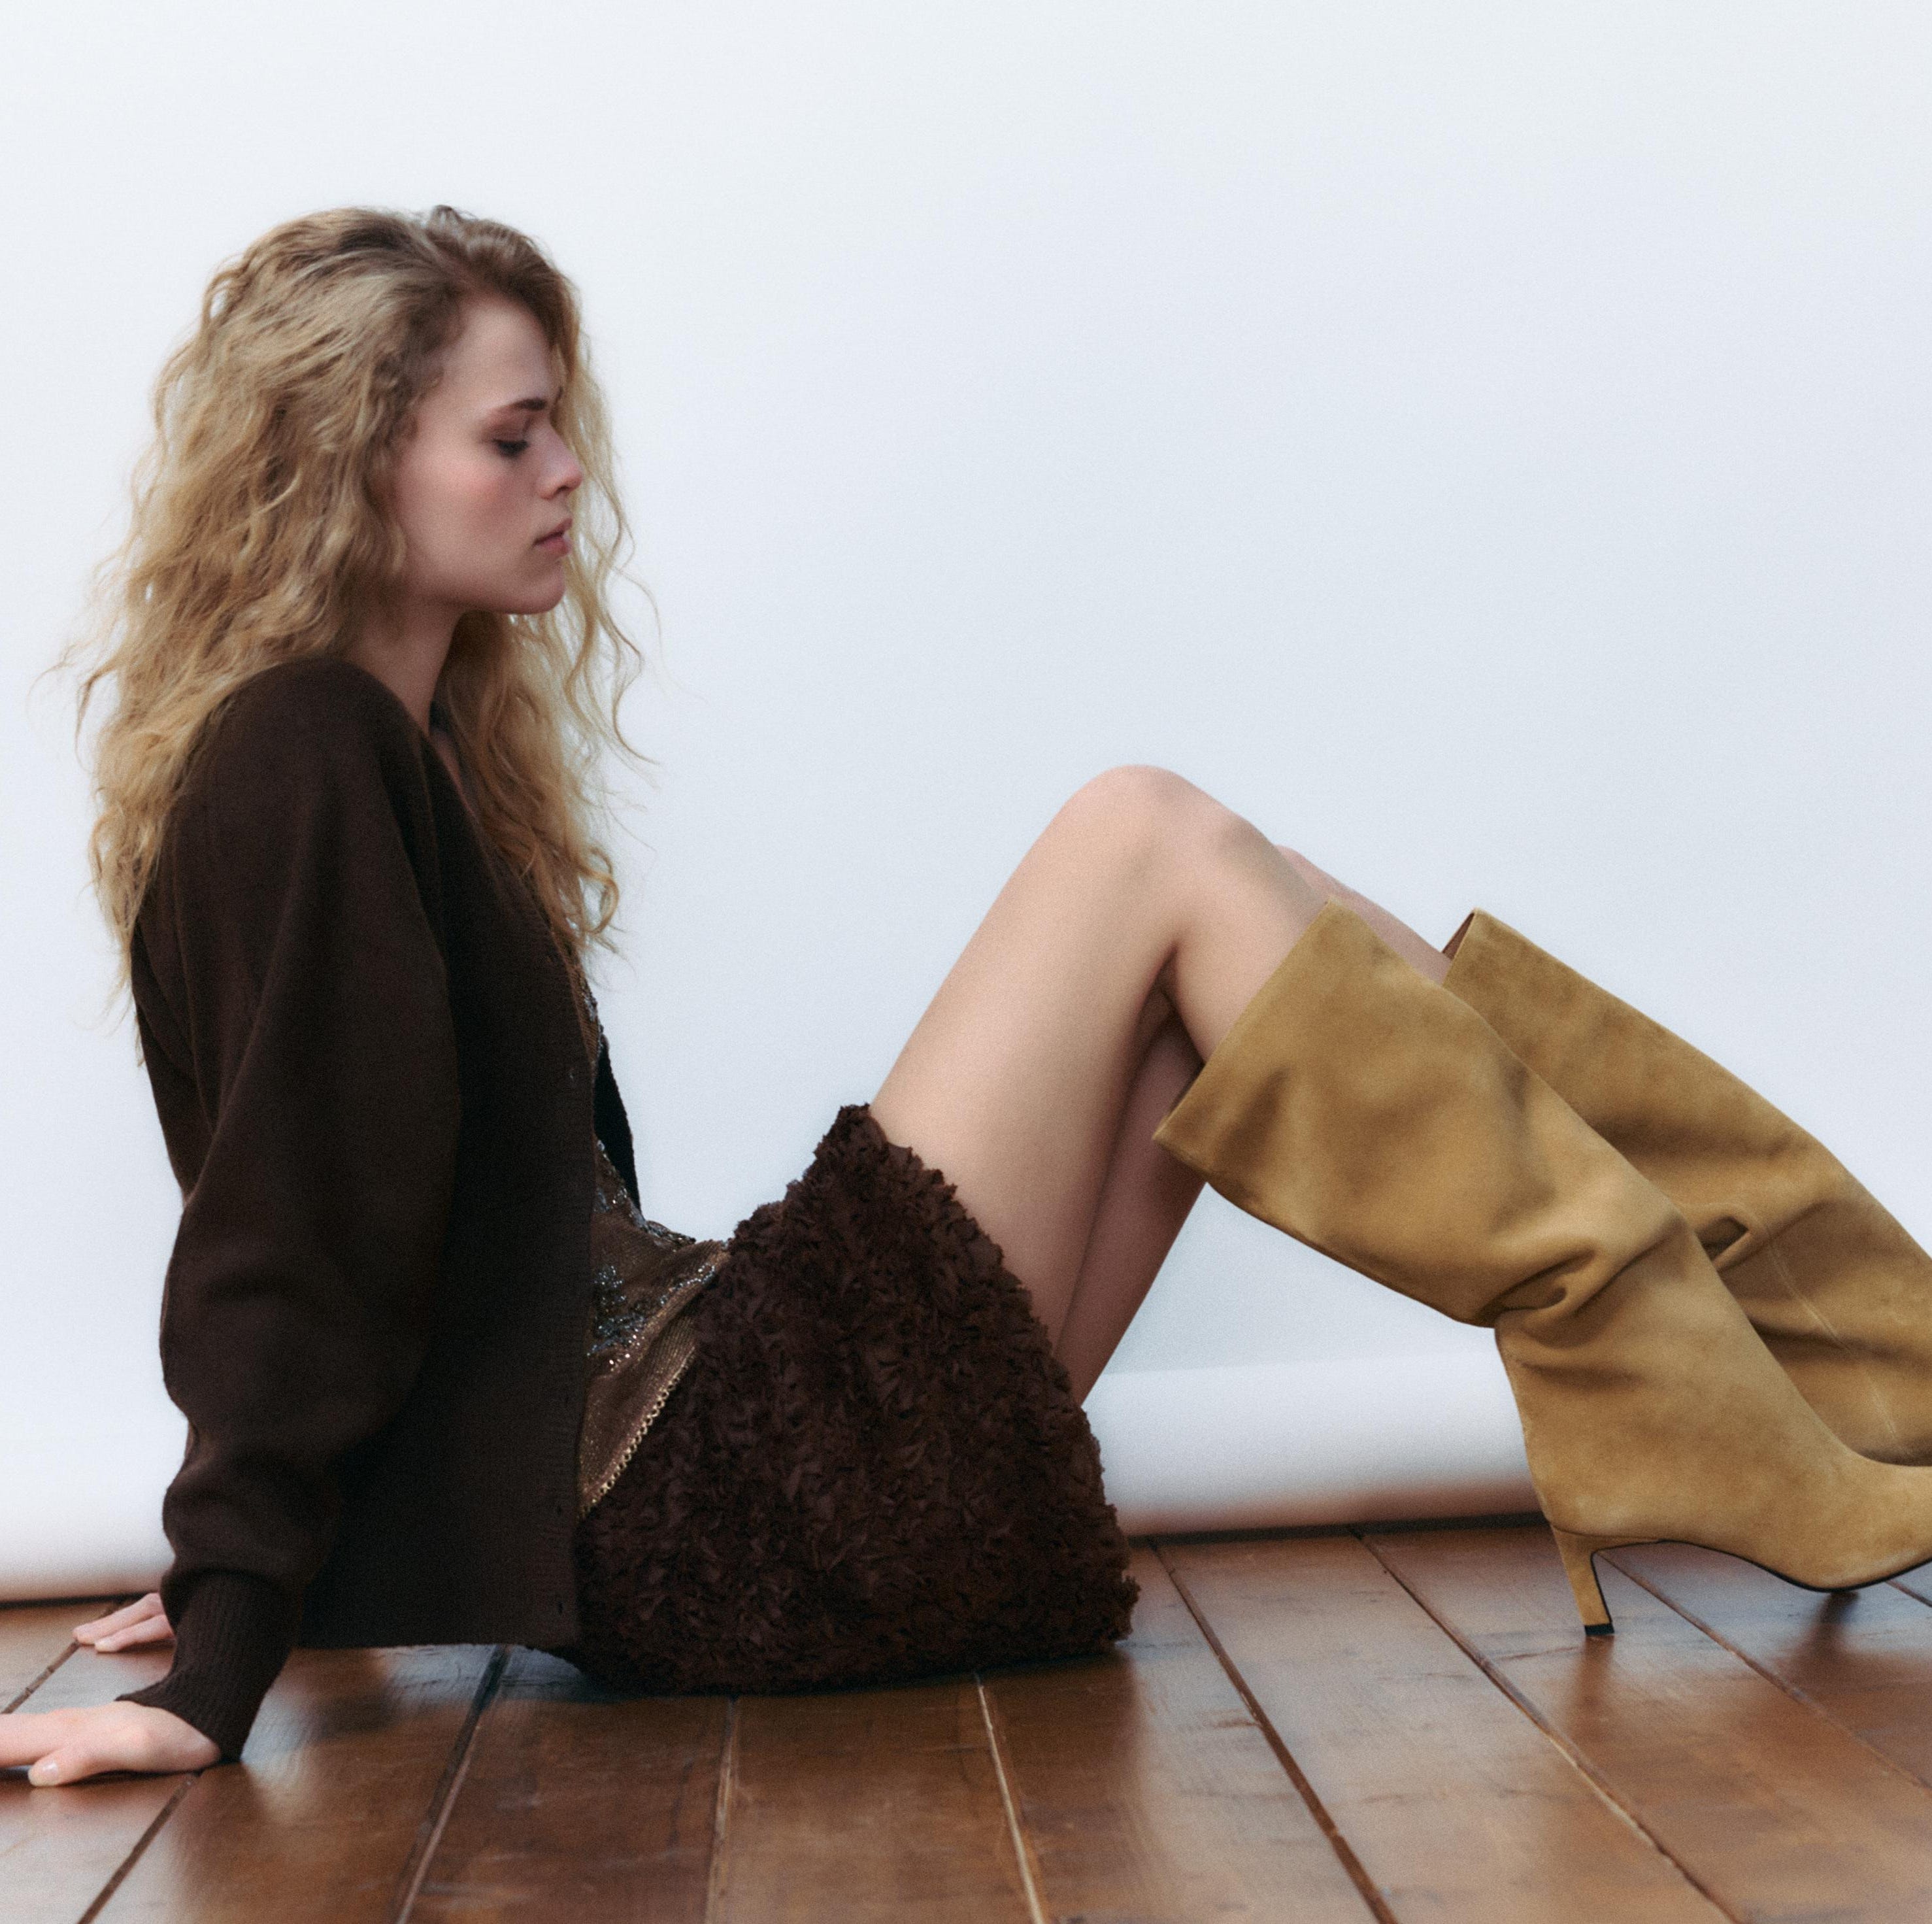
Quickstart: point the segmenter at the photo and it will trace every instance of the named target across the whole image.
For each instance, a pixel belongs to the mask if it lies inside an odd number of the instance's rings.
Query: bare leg
[[[1198,1071],[1202,1060],[1181,1024],[1172,1014],[1157,1031],[1130,1088],[1081,1268],[1055,1351],[1070,1373],[1076,1397],[1083,1401],[1136,1315],[1201,1192],[1203,1178],[1154,1142],[1154,1131]]]
[[[1202,1178],[1154,1142],[1154,1131],[1201,1068],[1202,1058],[1170,1005],[1157,992],[1148,1005],[1149,1017],[1166,1019],[1154,1034],[1128,1095],[1082,1265],[1056,1347],[1078,1399],[1084,1400],[1143,1301],[1202,1190]],[[1439,982],[1446,974],[1449,959],[1379,905],[1342,884],[1293,849],[1278,844],[1279,851],[1316,887],[1357,912],[1420,972]]]
[[[1030,1291],[1042,1322],[1058,1341],[1078,1292],[1084,1300],[1076,1334],[1082,1374],[1096,1372],[1141,1298],[1186,1210],[1178,1178],[1148,1174],[1168,1159],[1151,1145],[1125,1140],[1123,1115],[1168,1016],[1151,998],[1163,996],[1197,1058],[1204,1058],[1322,907],[1330,893],[1250,824],[1179,777],[1155,768],[1112,770],[1079,791],[1054,818],[1010,879],[910,1038],[872,1105],[882,1130],[944,1172]],[[1178,1094],[1177,1039],[1160,1056],[1172,1094]],[[1159,1244],[1124,1254],[1136,1224]]]
[[[1349,908],[1367,923],[1377,935],[1413,967],[1438,985],[1446,978],[1451,958],[1450,953],[1436,948],[1385,909],[1322,870],[1294,849],[1277,843],[1278,851],[1314,887]]]
[[[1056,814],[1008,880],[914,1031],[871,1105],[881,1130],[943,1172],[1032,1295],[1036,1314],[1057,1342],[1084,1261],[1130,1086],[1154,1026],[1147,1005],[1156,989],[1166,995],[1204,1057],[1323,905],[1324,899],[1258,831],[1180,777],[1154,768],[1116,768],[1084,785]]]

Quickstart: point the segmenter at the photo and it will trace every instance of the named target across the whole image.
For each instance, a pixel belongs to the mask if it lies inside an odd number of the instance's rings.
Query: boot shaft
[[[1823,1145],[1721,1064],[1479,909],[1459,932],[1445,987],[1486,1019],[1509,1048],[1683,1211],[1760,1337],[1831,1428],[1860,1454],[1900,1463],[1932,1462],[1932,1259]]]
[[[1238,1019],[1155,1137],[1240,1208],[1373,1278],[1461,1321],[1492,1325],[1515,1394],[1538,1499],[1553,1526],[1579,1539],[1686,1540],[1747,1556],[1798,1581],[1831,1586],[1871,1581],[1932,1558],[1932,1472],[1871,1463],[1845,1448],[1798,1394],[1753,1329],[1681,1212],[1510,1050],[1468,1003],[1411,969],[1352,913],[1331,902]]]

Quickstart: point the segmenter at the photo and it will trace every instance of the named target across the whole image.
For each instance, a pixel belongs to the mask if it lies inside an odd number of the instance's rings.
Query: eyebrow
[[[540,414],[547,411],[550,405],[548,400],[535,397],[526,397],[519,400],[500,404],[489,411],[489,418],[513,413]]]

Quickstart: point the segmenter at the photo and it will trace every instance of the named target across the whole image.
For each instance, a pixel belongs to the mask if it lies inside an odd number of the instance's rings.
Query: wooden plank
[[[458,1742],[468,1734],[476,1700],[493,1652],[486,1645],[373,1650],[296,1650],[263,1703],[239,1763],[204,1772],[100,1912],[104,1924],[178,1919],[184,1924],[385,1924],[398,1907]]]
[[[1170,1545],[1169,1563],[1394,1917],[1486,1924],[1541,1924],[1567,1916],[1599,1924],[1713,1924],[1720,1914],[1594,1787],[1353,1537],[1341,1535]]]
[[[1047,1916],[1276,1920],[1291,1891],[1297,1924],[1364,1923],[1372,1911],[1281,1764],[1151,1549],[1136,1550],[1132,1569],[1142,1588],[1132,1633],[1114,1658],[987,1674],[982,1685],[1042,1907]]]
[[[1923,1602],[1932,1604],[1932,1564],[1922,1566],[1891,1580],[1893,1586]]]
[[[729,1788],[712,1878],[712,1918],[752,1924],[838,1919],[839,1924],[1026,1924],[1031,1914],[976,1686],[970,1678],[940,1679],[895,1689],[740,1699],[727,1768]]]
[[[0,1709],[18,1708],[24,1694],[72,1646],[73,1626],[117,1608],[125,1598],[15,1604],[0,1607]]]
[[[729,1706],[724,1697],[622,1697],[602,1689],[567,1664],[536,1650],[519,1649],[479,1724],[462,1783],[409,1916],[411,1920],[568,1918],[574,1924],[704,1919]]]
[[[119,1776],[46,1787],[31,1787],[23,1770],[0,1771],[0,1885],[8,1924],[74,1924],[111,1880],[168,1805],[193,1779],[184,1776]],[[103,1655],[83,1646],[76,1650],[18,1707],[34,1712],[74,1708],[104,1702],[159,1679],[170,1667],[171,1651],[162,1649]],[[61,1612],[64,1624],[85,1620],[85,1606],[79,1614]]]
[[[1932,1796],[1825,1716],[1797,1700],[1603,1559],[1598,1568],[1618,1633],[1612,1638],[1586,1639],[1546,1529],[1376,1533],[1376,1551],[1535,1714],[1570,1744],[1615,1797],[1724,1908],[1741,1919],[1856,1918],[1862,1924],[1921,1924],[1932,1912]]]
[[[1687,1616],[1921,1781],[1932,1785],[1932,1610],[1916,1597],[1886,1583],[1842,1595],[1824,1595],[1797,1587],[1734,1559],[1684,1546],[1660,1544],[1616,1552],[1611,1559]]]

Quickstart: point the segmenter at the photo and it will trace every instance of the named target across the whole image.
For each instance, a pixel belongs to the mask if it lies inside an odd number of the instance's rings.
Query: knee
[[[1138,863],[1175,859],[1204,860],[1234,840],[1258,834],[1248,823],[1190,781],[1172,770],[1150,764],[1123,764],[1110,768],[1082,785],[1062,808],[1058,821],[1063,829],[1100,842],[1120,857]]]
[[[1342,884],[1297,850],[1285,844],[1275,843],[1276,851],[1306,885],[1324,899],[1340,893]]]

